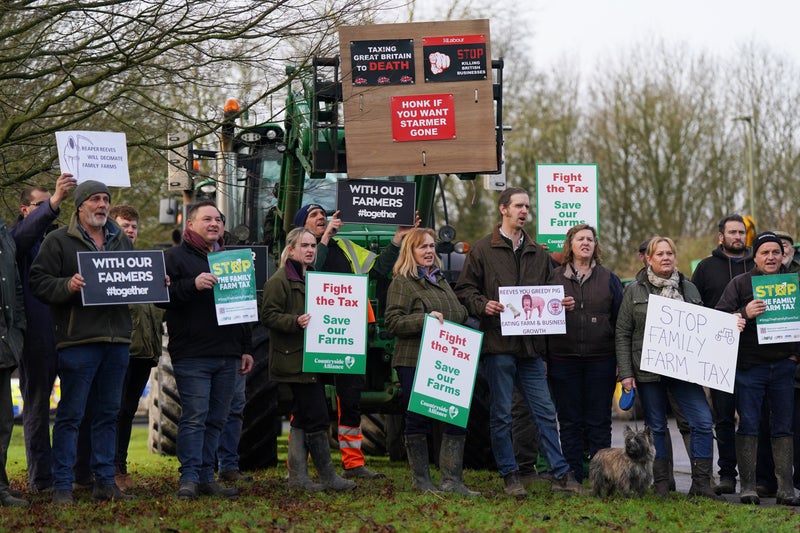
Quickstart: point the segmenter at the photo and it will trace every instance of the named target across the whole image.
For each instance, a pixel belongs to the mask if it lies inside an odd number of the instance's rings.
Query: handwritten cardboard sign
[[[733,392],[738,351],[739,335],[736,317],[732,314],[655,295],[649,295],[641,358],[641,369],[647,371],[731,393]]]

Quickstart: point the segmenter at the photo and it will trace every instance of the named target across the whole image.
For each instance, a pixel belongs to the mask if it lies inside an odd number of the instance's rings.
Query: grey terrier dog
[[[653,465],[655,454],[651,429],[647,427],[643,431],[635,432],[627,425],[624,432],[625,448],[606,448],[599,451],[591,458],[589,469],[589,476],[594,496],[606,497],[616,492],[628,497],[635,495],[641,496],[653,482]]]

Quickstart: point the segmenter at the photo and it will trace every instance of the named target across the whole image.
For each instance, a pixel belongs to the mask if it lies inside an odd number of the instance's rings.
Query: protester
[[[0,301],[3,305],[0,317],[0,341],[2,341],[0,352],[0,504],[4,506],[27,506],[30,502],[12,495],[6,470],[7,456],[14,424],[14,418],[10,376],[21,360],[26,324],[22,284],[15,259],[15,245],[5,220],[0,217]]]
[[[23,189],[20,195],[19,206],[20,214],[10,232],[15,242],[17,251],[17,263],[22,282],[27,326],[19,372],[20,387],[24,406],[22,415],[24,432],[29,488],[33,493],[52,490],[52,457],[50,435],[50,411],[51,397],[56,375],[57,354],[53,323],[48,306],[34,296],[29,285],[29,271],[46,234],[56,228],[55,222],[60,213],[60,206],[78,182],[71,174],[62,173],[56,181],[53,195],[44,187],[31,186]]]
[[[134,498],[119,491],[114,479],[114,462],[116,435],[116,424],[124,378],[128,364],[131,326],[130,313],[125,305],[107,305],[83,306],[79,291],[89,283],[78,272],[77,252],[116,251],[132,250],[133,244],[108,217],[110,193],[106,185],[90,179],[77,186],[74,193],[76,209],[68,226],[57,229],[47,236],[30,270],[30,285],[35,296],[50,305],[56,336],[61,394],[53,430],[53,503],[72,504],[72,469],[76,456],[78,429],[88,402],[92,407],[92,470],[94,474],[93,498],[97,500],[122,500]]]
[[[236,487],[224,488],[217,483],[214,476],[219,437],[229,412],[237,373],[247,374],[254,366],[251,351],[251,328],[249,324],[218,325],[213,288],[219,281],[210,271],[208,254],[223,250],[224,219],[213,202],[203,201],[195,204],[190,208],[182,243],[165,251],[166,272],[170,279],[170,303],[158,306],[166,308],[165,318],[169,335],[168,347],[182,408],[176,445],[181,475],[177,498],[191,500],[202,494],[232,498],[238,495]]]
[[[753,284],[759,276],[784,273],[782,241],[774,232],[764,232],[757,235],[753,243],[753,258],[756,266],[746,273],[736,277],[728,283],[717,305],[718,310],[739,314],[747,321],[739,340],[735,385],[736,408],[739,415],[739,423],[736,434],[736,448],[741,484],[740,497],[741,503],[760,504],[760,499],[755,489],[756,477],[756,452],[762,408],[765,401],[769,409],[772,452],[777,482],[776,502],[783,505],[800,506],[800,499],[795,494],[792,480],[793,470],[793,435],[792,424],[794,397],[793,385],[800,347],[797,342],[759,344],[756,319],[766,311],[767,303],[763,300],[754,298]]]
[[[399,257],[393,269],[394,278],[388,290],[385,324],[390,334],[397,337],[392,362],[399,378],[405,412],[405,435],[407,455],[412,474],[412,484],[414,489],[421,492],[437,490],[431,481],[429,469],[428,439],[431,435],[432,420],[428,417],[409,411],[408,405],[416,371],[421,338],[426,316],[431,315],[442,323],[446,320],[460,324],[465,322],[468,316],[466,309],[459,301],[441,271],[441,260],[437,254],[433,230],[418,228],[408,233],[403,240]],[[469,489],[463,484],[462,473],[466,430],[458,426],[445,424],[439,456],[439,466],[442,476],[441,491],[476,496],[480,494]]]
[[[584,450],[586,445],[590,458],[600,449],[611,447],[611,405],[616,382],[615,331],[617,315],[622,298],[623,288],[618,276],[601,265],[600,248],[594,227],[585,224],[579,224],[569,229],[565,238],[563,264],[551,274],[548,284],[564,286],[565,299],[571,301],[572,310],[566,312],[566,334],[548,336],[548,377],[557,410],[562,451],[579,483],[584,477]]]
[[[704,307],[715,308],[726,286],[733,278],[750,270],[754,265],[751,253],[746,244],[746,228],[743,218],[735,214],[724,217],[718,224],[718,246],[712,250],[711,255],[699,262],[691,279],[699,291]],[[736,484],[736,450],[735,446],[736,414],[734,394],[711,388],[709,392],[712,408],[718,453],[718,462],[720,483],[714,488],[717,494],[735,494]]]
[[[317,373],[302,372],[303,360],[304,330],[308,325],[311,317],[305,310],[306,287],[305,282],[306,272],[313,269],[317,246],[317,242],[313,233],[301,226],[290,231],[286,239],[286,245],[281,255],[280,267],[264,286],[261,314],[261,321],[270,331],[270,380],[288,383],[292,391],[293,399],[288,456],[289,478],[289,488],[315,492],[325,488],[338,491],[351,490],[357,486],[354,481],[337,476],[331,459],[327,428],[329,424],[328,409],[323,386]],[[309,481],[307,466],[307,458],[310,452],[323,486]]]
[[[530,207],[528,194],[522,188],[508,188],[499,195],[498,206],[502,219],[491,234],[477,241],[468,255],[455,289],[456,294],[471,316],[480,317],[484,335],[481,358],[481,370],[488,381],[490,392],[490,427],[492,448],[506,494],[516,497],[525,497],[527,493],[520,480],[511,437],[512,418],[511,413],[512,396],[515,384],[527,401],[539,431],[539,448],[550,464],[554,489],[580,493],[582,489],[562,454],[559,441],[556,413],[548,388],[542,356],[545,350],[544,338],[540,336],[502,336],[500,316],[505,307],[499,300],[499,287],[545,285],[552,269],[547,252],[527,235],[523,227],[528,218]]]
[[[127,472],[127,456],[133,422],[142,394],[150,376],[152,368],[157,365],[162,352],[163,312],[152,304],[135,304],[129,306],[133,328],[131,332],[130,359],[123,386],[121,404],[117,425],[117,433],[115,463],[116,467],[115,482],[120,490],[124,491],[134,488],[136,484]],[[109,217],[117,223],[134,245],[138,237],[139,227],[139,214],[134,207],[119,204],[109,211]]]
[[[409,231],[410,227],[399,226],[389,244],[378,255],[345,238],[334,238],[343,224],[336,211],[328,222],[325,210],[319,204],[308,204],[299,209],[293,220],[295,227],[304,227],[313,233],[318,243],[314,269],[323,272],[333,272],[351,274],[369,274],[370,278],[385,283],[398,256],[399,248],[404,235]],[[337,394],[338,420],[338,440],[344,468],[343,477],[348,478],[382,478],[384,474],[371,471],[365,465],[365,459],[361,448],[363,437],[360,427],[361,419],[360,398],[361,392],[365,387],[365,376],[360,374],[335,374],[334,379]],[[419,224],[418,216],[414,226]]]
[[[637,274],[635,281],[626,287],[617,320],[616,341],[618,372],[622,387],[628,390],[636,388],[644,411],[645,424],[653,431],[655,450],[655,460],[653,466],[654,490],[657,495],[669,497],[669,462],[667,456],[665,437],[667,421],[667,391],[671,390],[675,399],[691,427],[690,446],[692,481],[689,494],[716,499],[722,499],[711,488],[712,462],[712,424],[711,415],[702,386],[694,383],[652,373],[641,369],[642,348],[649,298],[651,294],[698,305],[702,304],[697,288],[676,269],[676,249],[672,239],[658,236],[651,239],[646,252],[648,266]]]

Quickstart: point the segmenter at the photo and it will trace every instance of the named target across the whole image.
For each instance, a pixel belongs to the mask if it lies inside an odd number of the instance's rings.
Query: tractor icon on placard
[[[724,338],[728,345],[733,344],[734,338],[732,329],[728,328],[722,328],[715,336],[715,340],[720,341]]]

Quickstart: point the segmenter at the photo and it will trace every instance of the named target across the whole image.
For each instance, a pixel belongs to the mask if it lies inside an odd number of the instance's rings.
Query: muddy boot
[[[290,430],[290,435],[288,449],[288,457],[287,461],[289,473],[288,480],[288,485],[290,489],[304,490],[307,492],[317,492],[325,490],[325,486],[311,481],[308,474],[308,451],[305,445],[305,434],[304,430],[292,427]]]
[[[711,485],[711,480],[713,468],[713,459],[709,458],[691,459],[691,472],[692,482],[688,494],[691,496],[700,496],[719,501],[725,501],[725,498],[716,494]]]
[[[674,469],[673,450],[670,430],[667,426],[665,429],[665,444],[667,456],[668,464],[668,477],[669,481],[668,490],[673,492],[676,491],[676,483],[674,475]]]
[[[793,469],[793,437],[790,436],[774,438],[771,440],[774,464],[778,487],[776,497],[776,503],[780,505],[793,506],[800,506],[800,498],[795,496],[794,488],[792,479]]]
[[[441,444],[439,460],[439,465],[442,478],[442,482],[439,489],[444,492],[456,493],[472,497],[481,496],[479,492],[469,490],[464,484],[462,476],[463,468],[463,459],[466,435],[455,436],[447,434],[443,434]]]
[[[654,482],[653,487],[654,494],[664,497],[669,497],[669,481],[670,463],[668,458],[664,457],[665,458],[655,458],[653,465],[653,478]]]
[[[736,434],[736,447],[737,461],[740,477],[740,503],[759,505],[760,501],[759,497],[756,491],[756,455],[758,436],[740,435]]]
[[[720,478],[720,482],[716,485],[714,489],[716,494],[734,494],[736,491],[736,477],[731,477],[725,476]]]
[[[427,435],[423,434],[405,435],[406,450],[412,475],[412,485],[413,489],[419,492],[430,492],[438,493],[439,491],[433,484],[430,477]]]
[[[356,489],[356,483],[350,480],[347,480],[339,476],[336,472],[331,459],[331,452],[327,433],[325,430],[306,434],[306,444],[318,473],[323,484],[327,489],[338,491],[344,491]]]

